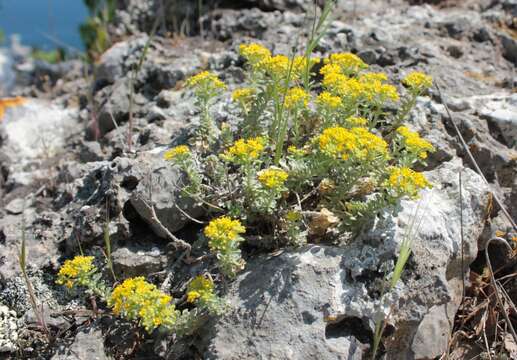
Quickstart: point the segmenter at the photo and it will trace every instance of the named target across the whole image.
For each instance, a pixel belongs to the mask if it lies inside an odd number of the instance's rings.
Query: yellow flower
[[[226,216],[224,216],[211,220],[209,224],[205,227],[204,232],[205,236],[209,239],[209,246],[212,251],[225,251],[232,242],[240,240],[240,234],[245,233],[245,229],[242,225],[239,220],[234,220]]]
[[[216,74],[208,71],[204,71],[200,73],[189,78],[186,83],[187,86],[195,89],[199,93],[204,92],[208,93],[212,93],[217,90],[222,89],[226,89],[226,85],[218,78]]]
[[[296,87],[288,90],[285,99],[285,106],[287,109],[291,109],[302,106],[307,108],[310,96],[305,90],[300,87]]]
[[[205,301],[210,301],[214,296],[214,284],[212,280],[203,276],[199,275],[192,280],[189,284],[187,290],[187,301],[192,303],[198,299]]]
[[[435,151],[433,145],[424,139],[421,138],[418,133],[410,130],[406,126],[402,126],[397,129],[397,133],[401,136],[403,140],[403,144],[406,150],[411,153],[416,154],[419,158],[423,159],[427,159],[427,153]]]
[[[232,94],[232,100],[235,101],[242,102],[246,102],[250,100],[253,96],[255,93],[255,89],[253,88],[243,88],[239,89],[236,89]]]
[[[262,170],[258,173],[258,178],[261,183],[266,187],[272,189],[277,189],[282,188],[284,184],[288,177],[288,173],[281,169],[274,167],[270,167],[270,168]]]
[[[260,62],[258,66],[265,71],[274,78],[281,78],[287,76],[289,69],[289,58],[284,55],[275,55],[277,56],[268,57],[264,59]]]
[[[192,303],[196,301],[197,299],[201,297],[200,293],[196,291],[188,291],[187,296],[187,302]]]
[[[362,117],[350,117],[346,119],[346,123],[353,127],[359,127],[366,126],[368,122],[368,120]]]
[[[66,260],[62,267],[60,269],[58,273],[58,278],[56,281],[57,284],[64,285],[68,288],[71,288],[77,283],[82,286],[83,281],[88,280],[89,275],[95,270],[95,266],[93,264],[94,257],[90,256],[77,256],[70,260]]]
[[[320,150],[324,153],[334,158],[346,160],[352,159],[367,160],[372,160],[377,157],[388,158],[388,147],[386,142],[381,138],[371,133],[365,128],[356,127],[349,130],[342,127],[326,128],[321,135],[317,139]]]
[[[326,75],[333,74],[341,74],[341,68],[339,65],[330,63],[325,64],[320,70],[320,74],[324,76]]]
[[[371,80],[368,82],[363,83],[363,90],[365,97],[368,101],[379,103],[383,103],[388,100],[395,102],[399,100],[399,95],[395,86],[389,84],[385,84],[378,80]]]
[[[387,184],[389,188],[399,195],[407,195],[413,198],[418,197],[419,190],[432,187],[432,186],[422,173],[416,172],[409,168],[405,167],[395,167],[391,169],[389,180]]]
[[[182,145],[174,147],[168,150],[164,153],[164,159],[169,161],[173,161],[175,160],[184,158],[190,154],[190,150],[189,150],[188,146]]]
[[[402,81],[403,83],[411,89],[420,92],[424,91],[432,86],[432,77],[421,72],[413,71],[406,76]]]
[[[345,98],[350,101],[358,101],[365,96],[365,85],[360,82],[354,78],[348,78],[344,75],[338,74],[330,74],[325,76],[322,82],[323,86],[335,94],[341,97]]]
[[[139,320],[146,330],[150,332],[155,328],[162,325],[171,325],[176,321],[177,311],[171,302],[172,298],[168,295],[162,292],[153,284],[149,283],[142,277],[128,278],[121,284],[116,286],[108,300],[108,304],[116,315],[122,316],[129,320]]]
[[[302,219],[302,215],[299,211],[291,210],[292,211],[288,211],[285,217],[286,220],[290,222],[297,222],[301,220]]]
[[[302,156],[306,154],[307,153],[306,150],[297,148],[295,145],[290,145],[287,150],[289,154],[291,154],[297,156]]]
[[[338,72],[329,72],[324,75],[322,82],[322,86],[327,90],[335,94],[342,95],[345,84],[348,82],[349,78],[346,76]]]
[[[318,97],[316,101],[318,105],[332,109],[338,108],[338,107],[342,106],[342,101],[340,97],[332,95],[329,91],[323,91]]]
[[[358,78],[360,82],[367,83],[378,81],[383,82],[388,80],[387,74],[383,73],[363,73],[365,74],[361,74]]]
[[[225,160],[232,162],[239,163],[245,163],[256,159],[262,154],[264,150],[265,140],[263,137],[255,137],[257,138],[243,139],[239,139],[227,150],[220,156]]]
[[[271,57],[271,53],[268,49],[261,45],[256,43],[252,43],[250,44],[240,44],[239,51],[240,55],[244,57],[252,66],[256,65],[267,58]]]
[[[368,68],[368,65],[363,62],[357,55],[350,53],[337,53],[335,54],[331,54],[329,58],[324,61],[328,64],[333,64],[338,65],[343,73],[348,75],[357,73],[361,70]]]

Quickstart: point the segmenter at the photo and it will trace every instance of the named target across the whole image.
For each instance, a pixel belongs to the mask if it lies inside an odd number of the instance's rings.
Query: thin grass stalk
[[[27,273],[27,256],[26,243],[25,220],[25,216],[23,211],[22,215],[21,234],[21,246],[18,259],[23,278],[26,285],[29,297],[30,302],[39,325],[47,337],[48,341],[52,341],[52,336],[48,328],[44,318],[43,310],[43,306],[38,306],[38,302],[35,293],[34,289]],[[25,205],[23,208],[25,209]]]
[[[109,216],[108,209],[106,209],[107,213],[106,216],[106,220],[104,228],[104,239],[106,263],[108,268],[109,269],[114,281],[116,282],[117,280],[114,270],[112,259],[112,247],[109,226],[110,221]]]
[[[400,279],[404,269],[411,254],[412,250],[413,237],[412,236],[414,227],[416,232],[420,226],[424,216],[421,216],[416,229],[415,225],[420,209],[421,202],[419,202],[412,218],[401,245],[400,252],[393,273],[391,277],[388,291],[394,289]],[[383,317],[380,321],[376,321],[372,354],[372,360],[376,358],[377,353],[388,316]],[[385,294],[383,287],[383,289],[380,298],[382,300]]]
[[[335,0],[326,0],[325,4],[320,17],[316,23],[316,5],[315,8],[314,21],[312,27],[310,36],[307,42],[305,53],[305,66],[303,78],[304,86],[305,91],[310,91],[310,57],[314,50],[317,45],[321,39],[326,33],[330,22],[326,22],[335,4]]]
[[[481,177],[485,184],[490,188],[492,188],[481,170],[470,149],[462,135],[455,121],[454,121],[448,106],[443,97],[440,86],[435,81],[435,88],[437,89],[440,100],[446,111],[448,117],[454,128],[458,138],[463,148],[466,152],[470,161],[474,167],[476,171]],[[506,218],[515,231],[517,231],[517,225],[496,193],[492,191],[492,195],[498,205]]]

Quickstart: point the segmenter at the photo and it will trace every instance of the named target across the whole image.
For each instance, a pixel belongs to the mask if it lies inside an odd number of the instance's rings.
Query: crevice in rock
[[[487,123],[490,136],[500,143],[510,148],[511,147],[506,141],[498,125],[491,119],[487,117],[481,117],[485,119]]]
[[[366,344],[373,342],[373,333],[363,324],[362,320],[356,317],[346,317],[341,320],[337,322],[328,324],[325,329],[325,337],[328,339],[334,338],[349,337],[353,337],[360,341],[361,343]]]

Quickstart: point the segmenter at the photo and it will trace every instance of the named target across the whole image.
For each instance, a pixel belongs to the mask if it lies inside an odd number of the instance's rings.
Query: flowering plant
[[[405,91],[390,83],[386,74],[367,72],[368,66],[356,55],[349,53],[332,54],[323,60],[306,54],[302,56],[275,55],[268,49],[256,43],[239,45],[239,53],[246,62],[248,84],[233,91],[231,98],[242,121],[221,140],[210,142],[210,156],[202,155],[206,148],[189,150],[189,156],[174,155],[182,161],[175,161],[187,174],[196,188],[205,187],[202,201],[214,205],[206,210],[215,208],[227,214],[211,221],[204,231],[210,251],[217,257],[222,274],[232,277],[245,264],[238,246],[246,239],[240,236],[246,231],[247,236],[275,239],[276,244],[300,245],[313,238],[346,232],[354,234],[367,219],[397,203],[402,197],[416,198],[421,190],[432,186],[422,174],[411,168],[418,164],[424,165],[434,146],[402,123],[417,100],[432,84],[432,78],[420,72],[412,72],[402,79]],[[193,87],[199,77],[211,79],[212,88],[223,89],[215,74],[203,72],[187,82]],[[205,90],[195,90],[199,103],[204,103]],[[185,162],[197,151],[198,163]],[[164,155],[167,159],[178,152],[176,147]],[[395,114],[385,110],[388,105],[399,109]],[[320,91],[316,91],[318,73],[321,78]],[[319,229],[310,229],[316,222]]]

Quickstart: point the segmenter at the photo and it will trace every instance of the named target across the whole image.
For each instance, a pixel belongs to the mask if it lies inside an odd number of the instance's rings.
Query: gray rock
[[[138,184],[131,194],[130,199],[131,204],[144,221],[151,225],[152,230],[160,237],[167,238],[167,236],[160,227],[156,225],[149,210],[148,205],[153,204],[157,216],[161,223],[171,232],[175,232],[181,229],[186,223],[190,221],[189,216],[195,218],[201,216],[203,212],[202,208],[191,199],[187,198],[181,196],[181,189],[184,185],[184,178],[180,171],[175,167],[163,160],[162,155],[155,152],[143,154],[134,162],[131,172],[138,174]]]
[[[18,257],[22,231],[25,232],[27,251],[27,263],[30,268],[35,269],[40,269],[53,263],[57,262],[57,258],[60,256],[59,245],[60,238],[56,235],[47,233],[40,231],[39,226],[35,223],[37,216],[34,208],[27,208],[23,214],[25,218],[25,230],[22,226],[22,215],[6,215],[0,218],[0,238],[3,238],[0,242],[0,283],[20,273],[20,267]]]
[[[104,154],[101,147],[100,143],[96,141],[82,141],[79,147],[79,161],[84,162],[89,162],[100,161],[104,159]]]
[[[82,360],[86,359],[91,360],[107,360],[108,358],[106,355],[103,343],[104,341],[101,330],[94,328],[87,328],[89,329],[84,329],[78,332],[73,342],[70,346],[60,346],[56,354],[50,359],[55,360]]]
[[[485,98],[484,105],[478,104],[478,110],[481,115],[490,121],[490,123],[499,129],[501,135],[509,147],[513,147],[517,142],[517,94],[505,95],[507,94],[501,94],[503,95],[489,97]]]
[[[251,3],[254,3],[260,7],[265,8],[271,10],[307,10],[312,9],[314,2],[311,0],[251,0]]]
[[[503,33],[499,35],[503,49],[503,54],[505,58],[512,62],[513,62],[513,64],[517,66],[517,41],[509,35]]]
[[[147,37],[140,38],[133,38],[126,41],[119,42],[115,44],[105,52],[101,56],[97,65],[96,76],[97,81],[106,81],[110,83],[114,83],[117,80],[126,75],[126,68],[124,63],[128,56],[133,52],[135,48],[144,46],[145,42],[147,41]]]
[[[125,78],[119,78],[113,86],[106,87],[100,92],[96,94],[96,97],[100,99],[105,99],[105,101],[101,103],[101,110],[98,115],[98,126],[101,136],[116,128],[120,124],[128,120],[130,103],[129,97],[130,97],[129,79]],[[133,102],[133,111],[136,111],[136,106]]]
[[[157,247],[132,246],[128,247],[122,247],[116,250],[112,254],[112,259],[115,272],[124,278],[139,276],[143,276],[160,271],[166,263],[166,259],[163,253]]]
[[[16,198],[9,202],[4,208],[7,212],[8,213],[14,215],[18,215],[22,213],[27,206],[30,206],[25,199]]]
[[[386,342],[389,359],[425,359],[439,355],[446,349],[450,325],[462,297],[458,285],[468,274],[468,266],[477,255],[477,240],[483,229],[485,215],[483,210],[488,200],[488,191],[479,176],[467,169],[463,169],[463,210],[465,235],[464,254],[465,268],[461,269],[461,253],[457,172],[463,167],[459,161],[447,163],[427,174],[435,188],[423,192],[421,201],[403,201],[397,215],[386,214],[375,221],[371,229],[349,244],[342,247],[312,245],[298,251],[287,251],[275,256],[264,256],[250,261],[245,270],[230,287],[227,298],[233,309],[229,314],[217,320],[203,336],[208,349],[204,356],[208,359],[247,359],[268,358],[319,359],[362,359],[371,343],[374,321],[386,315],[392,306],[394,310],[389,320],[395,332]],[[391,269],[418,207],[422,211],[417,216],[423,219],[411,235],[413,253],[400,282],[381,302],[378,297],[385,269]]]
[[[52,316],[55,311],[57,310],[55,305],[51,307],[47,304],[43,304],[39,310],[43,314],[43,318],[46,325],[49,329],[56,330],[66,330],[70,325],[68,321],[62,316]],[[22,319],[26,325],[34,325],[39,326],[39,313],[37,316],[34,312],[34,309],[31,307],[24,315]]]

